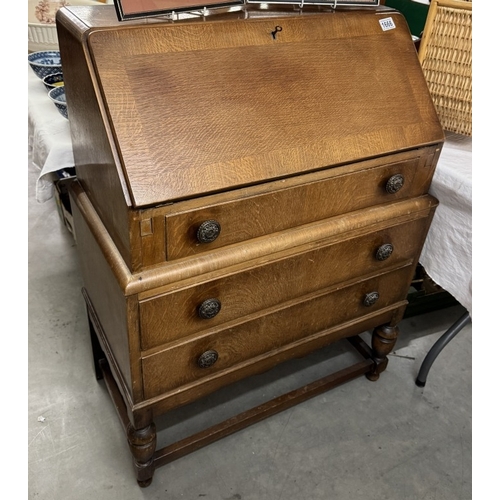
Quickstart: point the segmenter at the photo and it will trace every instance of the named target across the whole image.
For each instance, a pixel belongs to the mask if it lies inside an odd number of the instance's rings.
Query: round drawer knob
[[[197,361],[198,366],[201,368],[208,368],[214,365],[218,359],[219,356],[216,350],[209,350],[200,355],[200,356]]]
[[[376,259],[379,261],[383,261],[389,258],[393,252],[393,248],[394,249],[392,244],[383,244],[377,249],[376,254]]]
[[[215,220],[209,220],[202,222],[198,228],[196,235],[197,239],[200,243],[210,243],[216,240],[220,234],[221,228],[220,224]]]
[[[392,176],[388,179],[388,180],[385,187],[387,193],[392,194],[396,193],[397,192],[403,187],[404,183],[405,180],[403,175],[401,174],[396,174]]]
[[[210,298],[202,302],[198,307],[198,314],[200,318],[205,319],[210,319],[216,316],[220,312],[221,308],[221,303],[218,299],[214,298]]]
[[[366,294],[363,301],[363,304],[367,307],[371,306],[376,303],[379,298],[379,293],[375,291]]]

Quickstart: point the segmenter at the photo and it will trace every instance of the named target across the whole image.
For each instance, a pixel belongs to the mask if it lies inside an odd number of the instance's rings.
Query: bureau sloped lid
[[[394,11],[336,12],[321,14],[220,19],[213,15],[204,21],[122,26],[117,29],[99,29],[89,34],[88,43],[119,156],[132,201],[136,207],[154,205],[253,184],[441,141],[443,134],[423,77],[405,19]]]

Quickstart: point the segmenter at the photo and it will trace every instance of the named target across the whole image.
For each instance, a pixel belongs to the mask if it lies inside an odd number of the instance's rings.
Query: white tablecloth
[[[455,134],[447,133],[445,142],[429,192],[438,199],[440,203],[437,209],[421,254],[420,261],[429,276],[439,285],[456,298],[468,311],[472,318],[472,138]]]
[[[32,160],[40,171],[36,186],[36,199],[40,202],[44,202],[52,198],[54,194],[54,187],[55,171],[74,166],[74,160],[68,120],[63,117],[49,98],[48,93],[43,83],[34,73],[28,64],[28,145],[31,150]]]

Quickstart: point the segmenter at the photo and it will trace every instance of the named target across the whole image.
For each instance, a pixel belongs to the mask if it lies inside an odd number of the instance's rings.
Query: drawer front
[[[178,344],[160,352],[145,356],[142,361],[145,398],[150,398],[221,371],[265,353],[269,353],[295,341],[308,337],[332,327],[377,311],[404,299],[411,281],[414,266],[406,266],[395,271],[372,278],[341,288],[333,288],[327,291],[310,295],[303,302],[291,301],[278,307],[269,309],[262,315],[241,323],[235,323],[223,329],[213,331]]]
[[[404,198],[424,194],[429,187],[421,182],[413,182],[421,158],[417,158],[353,172],[336,175],[337,168],[331,170],[333,176],[296,186],[238,200],[225,202],[166,216],[166,251],[168,260],[194,255],[206,251],[326,218],[375,205],[394,201]]]
[[[375,273],[413,259],[420,249],[422,235],[428,223],[427,217],[400,225],[386,228],[369,234],[305,252],[242,272],[148,299],[140,302],[141,348],[145,350],[213,327],[308,293],[360,276]]]

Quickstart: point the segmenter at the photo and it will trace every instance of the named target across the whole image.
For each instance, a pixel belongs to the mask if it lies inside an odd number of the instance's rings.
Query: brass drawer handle
[[[375,256],[378,261],[383,261],[389,258],[393,252],[394,249],[392,244],[387,243],[380,246],[377,250]]]
[[[396,193],[397,192],[403,187],[405,180],[403,175],[401,174],[396,174],[392,176],[388,179],[388,180],[385,187],[387,193],[392,194]]]
[[[220,234],[221,228],[220,224],[215,220],[207,220],[202,222],[198,228],[196,235],[198,242],[203,243],[210,243],[216,240]]]
[[[197,361],[198,366],[201,368],[208,368],[214,365],[218,359],[219,356],[217,351],[213,350],[209,350],[200,355],[200,356]]]
[[[200,318],[205,319],[210,319],[216,316],[220,312],[221,308],[221,303],[218,299],[214,298],[210,298],[202,302],[198,307],[198,314]]]
[[[379,298],[379,293],[375,291],[369,293],[367,293],[364,298],[363,302],[364,306],[369,307],[376,303]]]

